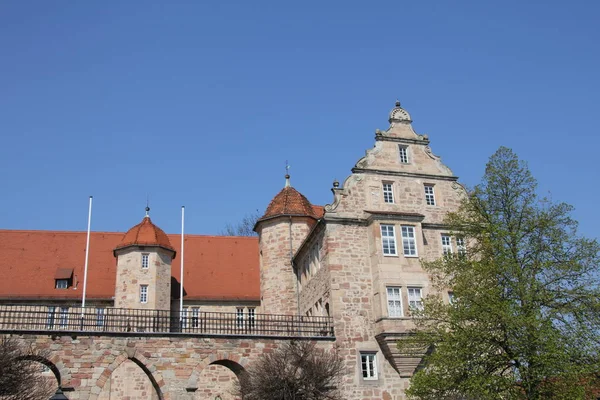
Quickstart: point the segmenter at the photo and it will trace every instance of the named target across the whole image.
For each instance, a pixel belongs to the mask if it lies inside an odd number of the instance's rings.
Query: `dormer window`
[[[147,253],[143,253],[142,256],[141,261],[141,265],[142,269],[148,269],[149,267],[149,254]]]
[[[408,146],[402,145],[398,145],[399,151],[399,159],[402,164],[407,164],[409,163],[408,158]]]
[[[55,279],[55,289],[67,289],[68,287],[72,286],[73,282],[73,268],[58,268],[56,271],[54,279]]]
[[[56,279],[55,282],[55,288],[58,289],[67,289],[69,285],[69,280],[67,279]]]

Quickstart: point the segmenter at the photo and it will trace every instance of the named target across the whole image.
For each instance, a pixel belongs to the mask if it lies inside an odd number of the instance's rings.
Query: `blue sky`
[[[140,221],[149,195],[153,220],[168,232],[179,232],[181,204],[186,206],[186,232],[212,235],[257,209],[261,212],[284,184],[285,161],[289,159],[292,184],[316,205],[331,202],[331,181],[345,179],[356,161],[374,144],[374,130],[387,128],[387,116],[397,97],[412,115],[416,132],[430,135],[432,148],[467,186],[478,183],[488,157],[501,145],[512,148],[527,161],[543,192],[575,206],[582,233],[598,238],[598,149],[600,142],[597,126],[600,86],[600,3],[595,1],[410,2],[398,1],[268,1],[168,1],[77,2],[57,1],[4,1],[0,6],[0,175],[3,183],[0,199],[0,229],[86,230],[88,195],[94,195],[93,230],[123,231]]]

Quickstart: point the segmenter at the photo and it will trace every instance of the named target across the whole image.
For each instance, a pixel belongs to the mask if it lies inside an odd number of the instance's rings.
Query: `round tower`
[[[146,215],[140,223],[130,229],[124,236],[120,243],[114,250],[114,255],[117,259],[117,269],[114,308],[165,310],[170,310],[171,296],[171,263],[176,253],[171,245],[168,237],[163,230],[153,224],[148,214],[149,208],[146,208]]]
[[[285,186],[272,200],[268,206],[265,213],[257,222],[254,229],[259,235],[261,299],[262,313],[294,315],[298,313],[298,286],[296,274],[292,262],[293,257],[319,218],[308,199],[290,185],[290,178],[287,174]]]

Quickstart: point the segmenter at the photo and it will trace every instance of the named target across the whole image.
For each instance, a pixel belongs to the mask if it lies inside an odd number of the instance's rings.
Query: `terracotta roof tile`
[[[115,249],[121,249],[127,247],[136,245],[153,246],[158,246],[175,252],[166,233],[151,221],[150,217],[147,216],[143,218],[142,222],[131,228],[123,237],[120,243]]]
[[[291,215],[308,216],[317,219],[319,218],[311,204],[306,197],[290,186],[287,186],[282,189],[273,199],[268,206],[264,215],[258,221],[282,215]]]
[[[2,274],[0,281],[0,299],[71,299],[76,302],[81,300],[82,291],[86,241],[86,232],[26,231],[0,230],[0,270]],[[187,294],[185,299],[199,299],[244,300],[259,301],[260,295],[258,237],[222,237],[185,235],[184,289]],[[112,250],[121,245],[124,237],[123,233],[91,232],[87,288],[87,299],[113,299],[116,277],[116,261]],[[73,268],[73,285],[67,289],[55,289],[55,275],[58,268]],[[180,263],[178,254],[172,262],[172,277],[180,281]],[[180,248],[180,234],[165,235],[174,248]]]

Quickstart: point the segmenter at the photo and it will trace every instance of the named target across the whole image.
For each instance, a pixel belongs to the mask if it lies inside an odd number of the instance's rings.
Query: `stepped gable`
[[[175,256],[175,252],[166,233],[152,222],[149,216],[145,216],[141,222],[130,229],[123,237],[119,245],[113,250],[117,250],[132,246],[154,246],[163,248],[173,252],[173,259]]]

